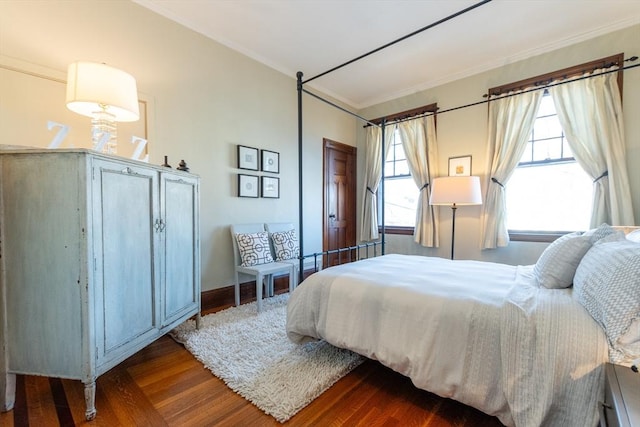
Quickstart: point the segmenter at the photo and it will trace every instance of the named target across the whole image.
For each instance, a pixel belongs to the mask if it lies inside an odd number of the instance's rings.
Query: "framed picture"
[[[471,176],[471,170],[472,158],[469,154],[468,156],[452,157],[449,158],[448,173],[449,176]]]
[[[257,171],[259,168],[258,149],[246,146],[238,145],[237,148],[238,168],[242,169],[253,170]]]
[[[267,150],[262,150],[262,160],[261,158],[262,171],[267,172],[275,173],[279,173],[279,153]]]
[[[252,175],[238,174],[238,196],[241,197],[257,198],[259,195],[259,187],[258,176]]]
[[[266,176],[262,176],[262,198],[279,198],[279,178],[270,177]]]

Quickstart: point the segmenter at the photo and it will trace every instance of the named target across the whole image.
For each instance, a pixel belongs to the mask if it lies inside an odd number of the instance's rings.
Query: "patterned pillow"
[[[271,238],[273,243],[276,261],[281,261],[296,258],[299,256],[299,246],[297,236],[294,230],[290,230],[286,231],[276,232],[271,233]]]
[[[599,240],[611,234],[617,233],[617,230],[605,223],[604,223],[596,228],[589,230],[584,233],[585,236],[591,236],[592,244]]]
[[[557,239],[548,246],[541,255],[533,268],[533,272],[539,285],[552,289],[569,288],[573,283],[574,275],[579,264],[583,257],[591,247],[591,236],[586,236],[581,233],[571,233],[563,236]]]
[[[236,233],[236,239],[241,259],[241,266],[246,267],[273,262],[269,244],[268,235],[267,231],[252,233]]]
[[[630,329],[633,321],[640,318],[640,244],[623,239],[618,241],[595,244],[583,258],[576,271],[574,282],[574,296],[603,328],[609,341],[610,347],[610,358],[612,362],[617,363],[629,361],[635,355],[620,340]],[[635,357],[639,356],[636,351]]]

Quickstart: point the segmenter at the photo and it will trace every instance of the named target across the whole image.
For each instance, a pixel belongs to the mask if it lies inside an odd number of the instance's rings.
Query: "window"
[[[394,125],[393,132],[393,139],[384,165],[385,191],[384,204],[385,226],[396,227],[414,227],[415,223],[417,203],[418,202],[419,192],[410,174],[408,165],[401,139],[399,128]]]
[[[566,139],[555,109],[552,97],[545,90],[526,149],[517,167],[507,184],[507,225],[509,230],[550,232],[559,231],[585,230],[589,228],[593,186],[591,179],[575,160]]]

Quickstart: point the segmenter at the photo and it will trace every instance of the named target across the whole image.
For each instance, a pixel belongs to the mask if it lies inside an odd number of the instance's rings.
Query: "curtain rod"
[[[435,22],[426,26],[395,40],[357,57],[344,63],[319,74],[302,82],[304,84],[344,67],[350,64],[366,57],[386,48],[406,39],[418,34],[443,23],[483,5],[492,1],[493,0],[484,0]]]
[[[620,64],[618,60],[607,62],[595,60],[582,65],[584,65],[584,67],[577,66],[571,67],[552,73],[548,73],[545,77],[551,74],[558,75],[557,78],[546,78],[535,81],[532,79],[525,79],[520,81],[521,86],[514,86],[519,82],[495,87],[490,89],[483,97],[492,96],[496,96],[513,91],[526,89],[531,87],[552,84],[555,80],[571,78],[590,72],[594,72],[598,70],[605,69],[615,66],[622,68],[624,64]],[[638,56],[633,56],[627,59],[623,59],[622,62],[631,62],[637,60]],[[621,54],[604,59],[608,59],[613,57],[622,56]],[[559,75],[562,71],[567,72],[561,76]],[[505,86],[508,90],[504,90]]]
[[[590,78],[602,75],[631,69],[640,67],[640,62],[639,64],[631,65],[613,70],[609,70],[594,74],[557,82],[535,87],[525,90],[500,96],[500,98],[505,98],[539,90],[543,90],[547,88]],[[427,117],[431,115],[441,114],[483,104],[489,103],[491,100],[487,94],[485,94],[486,99],[464,105],[435,112],[430,112],[408,118],[397,120],[386,124],[394,124],[418,118]],[[625,61],[634,61],[638,59],[637,55],[625,60]]]

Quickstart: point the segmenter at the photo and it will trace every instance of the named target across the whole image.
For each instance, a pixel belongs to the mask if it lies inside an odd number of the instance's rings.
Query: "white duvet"
[[[440,258],[400,255],[386,255],[326,269],[310,276],[292,294],[288,305],[287,334],[292,341],[300,343],[315,339],[324,339],[335,346],[349,349],[375,360],[411,378],[416,386],[444,397],[452,398],[499,418],[504,425],[523,427],[553,426],[576,427],[595,426],[598,421],[598,401],[603,399],[604,377],[603,363],[608,360],[608,348],[604,333],[582,306],[572,299],[571,289],[549,289],[538,287],[530,274],[533,268],[475,261],[453,261]]]

